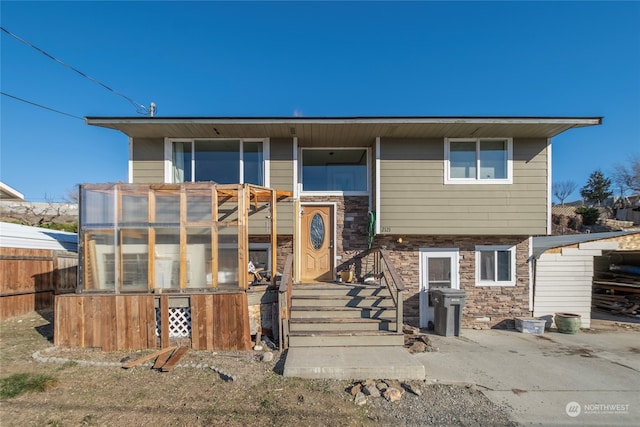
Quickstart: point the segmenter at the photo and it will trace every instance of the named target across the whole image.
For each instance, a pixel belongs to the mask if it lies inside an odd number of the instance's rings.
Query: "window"
[[[171,172],[169,181],[174,183],[211,181],[222,184],[246,183],[264,186],[266,185],[265,172],[265,142],[261,140],[228,139],[196,139],[194,140],[179,140],[171,141]]]
[[[507,138],[498,139],[494,138],[460,139],[446,138],[445,143],[445,183],[449,184],[456,183],[465,183],[469,184],[478,183],[512,183],[512,140]]]
[[[476,246],[476,286],[515,286],[515,247],[509,246]]]
[[[357,194],[368,193],[368,149],[302,149],[302,191],[307,192],[332,192]]]

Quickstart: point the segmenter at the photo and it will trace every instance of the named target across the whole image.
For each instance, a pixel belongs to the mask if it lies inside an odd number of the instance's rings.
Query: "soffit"
[[[487,117],[473,118],[437,117],[403,118],[399,117],[385,118],[141,118],[137,117],[129,118],[89,117],[85,120],[88,124],[118,130],[131,137],[138,138],[148,137],[153,138],[165,137],[176,138],[290,138],[296,135],[300,144],[306,146],[333,146],[370,145],[376,137],[391,138],[491,137],[542,138],[551,138],[571,128],[589,126],[601,124],[602,119],[598,117],[586,118],[503,118]]]

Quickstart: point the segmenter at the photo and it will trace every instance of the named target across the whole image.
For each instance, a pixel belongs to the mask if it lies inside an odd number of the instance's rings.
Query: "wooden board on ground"
[[[123,364],[122,368],[128,369],[139,365],[147,361],[155,358],[159,358],[167,353],[167,357],[172,351],[176,349],[176,347],[169,347],[157,351],[150,354],[128,362]]]
[[[160,369],[164,366],[167,361],[171,356],[173,354],[173,350],[177,348],[178,347],[170,347],[172,351],[166,352],[158,356],[152,368],[153,369]]]
[[[168,372],[173,370],[177,364],[184,354],[188,351],[188,347],[180,347],[174,352],[166,363],[162,366],[161,371],[164,372]]]

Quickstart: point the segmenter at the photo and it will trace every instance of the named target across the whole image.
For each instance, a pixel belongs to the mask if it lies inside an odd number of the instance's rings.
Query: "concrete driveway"
[[[640,331],[637,325],[627,328],[619,327],[598,330],[598,321],[592,331],[570,335],[547,331],[542,335],[533,335],[504,330],[463,330],[460,337],[431,336],[433,344],[440,351],[414,355],[425,367],[427,381],[446,383],[474,383],[496,404],[507,407],[512,414],[513,420],[524,425],[569,425],[592,426],[617,425],[623,426],[640,425]]]

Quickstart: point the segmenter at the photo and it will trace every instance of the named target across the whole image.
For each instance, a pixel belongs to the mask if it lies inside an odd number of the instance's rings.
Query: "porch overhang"
[[[219,138],[287,138],[296,137],[301,141],[307,141],[314,145],[346,145],[370,143],[377,137],[386,138],[484,137],[508,136],[518,138],[552,138],[569,129],[602,124],[602,117],[516,117],[460,116],[377,116],[363,117],[352,117],[86,117],[87,124],[121,131],[129,137],[138,138],[157,138],[161,137],[182,138],[214,137]]]

